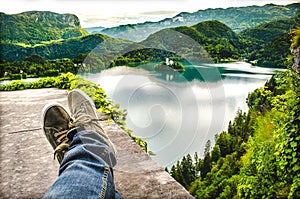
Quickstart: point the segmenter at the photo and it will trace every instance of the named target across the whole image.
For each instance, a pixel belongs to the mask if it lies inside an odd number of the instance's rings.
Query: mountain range
[[[131,50],[125,50],[126,53],[117,59],[117,62],[122,65],[132,62],[149,61],[162,61],[167,56],[176,59],[188,60],[195,63],[204,62],[218,62],[226,60],[239,59],[246,59],[256,65],[268,67],[284,68],[288,66],[289,62],[287,58],[290,55],[291,37],[292,30],[297,28],[300,23],[299,15],[294,17],[288,18],[281,20],[264,23],[256,27],[239,32],[235,32],[222,22],[216,20],[204,21],[192,26],[183,26],[164,29],[152,34],[146,39],[131,46]]]
[[[285,6],[270,4],[263,6],[232,7],[231,8],[223,9],[222,8],[201,10],[192,13],[184,12],[180,13],[172,18],[168,18],[161,20],[157,22],[147,22],[135,24],[120,25],[116,27],[108,28],[101,30],[101,33],[105,34],[112,37],[121,38],[134,41],[141,41],[147,38],[151,34],[160,30],[167,28],[182,26],[191,26],[207,20],[217,20],[222,22],[229,27],[234,31],[237,32],[250,28],[252,28],[262,23],[270,22],[276,20],[284,19],[288,17],[292,17],[299,13],[300,3],[296,3]]]
[[[138,42],[115,38],[102,34],[89,34],[95,32],[105,32],[109,31],[101,26],[84,30],[81,26],[77,16],[70,14],[59,14],[50,12],[34,11],[11,15],[0,13],[1,36],[0,51],[1,59],[8,61],[21,61],[30,55],[38,55],[48,60],[52,60],[66,58],[73,59],[80,55],[85,55],[92,51],[111,57],[117,57],[121,64],[133,61],[147,61],[156,60],[166,55],[162,51],[171,51],[191,60],[212,58],[216,62],[226,59],[236,59],[245,58],[259,65],[278,67],[285,67],[288,63],[284,63],[289,52],[290,40],[289,32],[299,24],[299,13],[300,3],[283,6],[279,6],[271,4],[263,6],[253,6],[236,8],[203,10],[193,13],[181,13],[172,18],[163,20],[159,22],[149,22],[120,26],[109,30],[119,30],[117,34],[135,35],[142,34],[139,27],[154,27],[160,30],[152,34],[152,30],[144,29],[144,33],[148,35],[146,39]],[[187,38],[183,43],[176,42],[183,37]]]

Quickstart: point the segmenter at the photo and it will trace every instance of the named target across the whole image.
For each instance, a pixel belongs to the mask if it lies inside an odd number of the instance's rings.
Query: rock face
[[[67,91],[54,89],[40,89],[6,92],[0,92],[0,106],[1,110],[0,121],[0,177],[0,198],[41,198],[43,195],[56,179],[59,166],[56,160],[53,159],[53,151],[50,145],[44,136],[40,127],[41,110],[46,103],[55,101],[67,108]],[[180,199],[185,198],[192,198],[192,196],[166,172],[155,162],[117,125],[113,122],[108,123],[104,116],[101,125],[116,146],[117,152],[117,165],[114,169],[115,183],[118,190],[125,198],[176,198]]]
[[[296,47],[298,48],[292,49],[292,52],[294,56],[294,63],[292,67],[299,75],[300,73],[300,46]]]
[[[82,29],[81,30],[79,18],[75,15],[71,14],[60,14],[52,12],[46,11],[30,11],[11,15],[3,13],[0,13],[1,39],[2,42],[9,43],[15,43],[34,44],[41,43],[53,40],[65,39],[82,36],[88,33]]]
[[[76,15],[72,14],[60,14],[52,12],[46,11],[47,12],[36,11],[33,11],[29,12],[25,12],[24,14],[31,18],[35,18],[35,22],[49,23],[49,21],[54,19],[56,20],[61,24],[68,26],[80,27],[80,23],[79,19]]]

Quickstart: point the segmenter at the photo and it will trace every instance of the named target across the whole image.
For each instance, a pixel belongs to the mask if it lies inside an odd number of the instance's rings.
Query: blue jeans
[[[112,167],[117,163],[115,157],[101,135],[98,132],[84,130],[78,132],[75,134],[67,152],[60,166],[59,173],[59,177],[46,193],[43,198],[95,198],[123,198],[115,189]]]

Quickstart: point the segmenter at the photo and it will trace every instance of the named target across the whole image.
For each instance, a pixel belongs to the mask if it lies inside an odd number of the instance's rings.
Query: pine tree
[[[202,178],[205,178],[206,174],[211,171],[211,161],[210,152],[211,146],[211,142],[212,141],[208,140],[205,146],[204,154],[204,158],[203,163],[201,167],[201,172],[200,174]]]

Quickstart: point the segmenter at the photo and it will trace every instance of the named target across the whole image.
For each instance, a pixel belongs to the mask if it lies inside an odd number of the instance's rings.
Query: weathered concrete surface
[[[68,107],[66,102],[67,91],[54,89],[50,89],[42,89],[7,92],[0,92],[0,111],[1,109],[0,122],[0,198],[41,198],[47,190],[56,179],[59,165],[53,158],[53,151],[43,134],[40,128],[41,112],[43,106],[49,102],[54,101],[61,103],[64,107]],[[185,189],[181,186],[172,178],[142,150],[116,125],[112,121],[109,126],[106,120],[101,122],[104,129],[108,134],[115,145],[118,151],[117,159],[118,163],[114,170],[116,187],[121,194],[126,198],[192,198]]]

